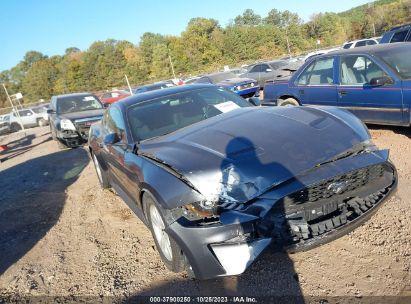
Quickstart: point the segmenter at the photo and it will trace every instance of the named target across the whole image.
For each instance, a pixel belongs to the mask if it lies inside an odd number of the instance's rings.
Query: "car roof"
[[[371,55],[392,51],[390,50],[404,49],[408,49],[411,45],[409,42],[398,42],[400,43],[386,44],[379,44],[349,49],[342,49],[330,52],[329,53],[318,56],[317,58],[326,57],[332,55],[338,55],[353,54],[364,53],[373,54]]]
[[[145,92],[138,94],[136,94],[121,100],[114,104],[123,109],[127,108],[132,105],[149,100],[158,98],[164,96],[171,95],[203,88],[212,87],[216,87],[215,85],[209,84],[187,84],[189,85],[169,87],[159,90]]]
[[[346,44],[359,42],[362,41],[372,40],[376,40],[376,38],[372,38],[374,37],[370,38],[366,38],[354,40],[348,41],[344,43],[344,45]]]
[[[60,98],[71,97],[81,96],[90,95],[94,95],[94,94],[86,92],[82,92],[78,93],[73,93],[57,95],[56,95],[52,97]]]
[[[405,24],[397,26],[394,27],[389,30],[390,31],[394,31],[407,28],[407,27],[411,27],[411,23],[407,24]]]

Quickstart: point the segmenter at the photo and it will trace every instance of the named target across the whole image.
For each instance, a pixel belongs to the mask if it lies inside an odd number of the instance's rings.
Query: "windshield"
[[[44,113],[48,110],[44,107],[35,107],[37,108],[32,108],[32,111],[37,114]]]
[[[162,97],[136,104],[130,107],[127,114],[133,137],[135,141],[140,141],[167,134],[190,125],[217,115],[244,107],[252,106],[249,102],[235,94],[220,88],[214,87],[206,88],[196,89]]]
[[[62,97],[58,98],[57,103],[57,114],[61,114],[73,112],[77,112],[90,110],[101,109],[103,108],[103,106],[96,96],[90,95],[83,95],[81,96],[72,96]]]
[[[380,57],[394,70],[399,74],[401,78],[406,79],[411,79],[411,60],[408,58],[411,58],[411,48],[400,48],[396,49],[392,49],[388,51],[379,54]]]

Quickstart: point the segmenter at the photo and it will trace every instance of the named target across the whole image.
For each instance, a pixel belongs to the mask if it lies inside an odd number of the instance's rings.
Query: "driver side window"
[[[106,112],[105,114],[104,121],[105,128],[108,134],[109,133],[114,133],[118,134],[121,139],[123,140],[125,127],[123,118],[121,112],[118,108],[114,107],[110,107]]]
[[[253,67],[249,72],[250,73],[254,73],[261,72],[262,70],[262,65],[257,65]]]
[[[341,85],[363,85],[369,83],[374,78],[386,76],[386,73],[373,61],[367,57],[363,56],[355,55],[350,56],[346,56],[341,58],[340,71],[341,69]]]

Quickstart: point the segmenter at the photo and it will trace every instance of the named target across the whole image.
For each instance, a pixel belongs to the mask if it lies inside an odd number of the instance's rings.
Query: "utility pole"
[[[129,90],[130,94],[133,95],[133,93],[127,76],[125,73],[125,77]]]
[[[7,97],[12,107],[13,111],[17,116],[19,120],[23,131],[25,130],[24,125],[20,116],[18,109],[15,109],[14,105],[12,101],[4,83],[2,84],[5,91]]]
[[[291,52],[290,45],[288,35],[288,30],[286,26],[285,30],[286,34],[286,38],[287,46],[289,57],[289,58],[293,57],[291,56]]]
[[[173,65],[170,54],[168,54],[168,56],[170,64],[172,71],[172,73],[175,80],[176,78],[176,77]]]

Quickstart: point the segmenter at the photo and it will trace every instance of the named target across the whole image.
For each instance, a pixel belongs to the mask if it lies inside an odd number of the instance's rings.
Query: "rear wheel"
[[[39,119],[37,123],[39,127],[42,127],[47,125],[47,121],[45,119],[41,118],[42,119]]]
[[[176,242],[168,234],[165,230],[165,214],[170,211],[162,209],[150,194],[144,193],[143,200],[144,210],[158,251],[162,260],[168,269],[174,272],[180,272],[186,269],[186,260],[182,251]]]
[[[93,153],[92,152],[92,157],[96,172],[100,185],[103,189],[106,189],[110,187],[106,173],[101,167],[101,166],[95,154]]]
[[[278,106],[299,106],[299,104],[297,100],[293,98],[289,97],[291,98],[287,98],[283,100],[281,100],[278,102]]]

